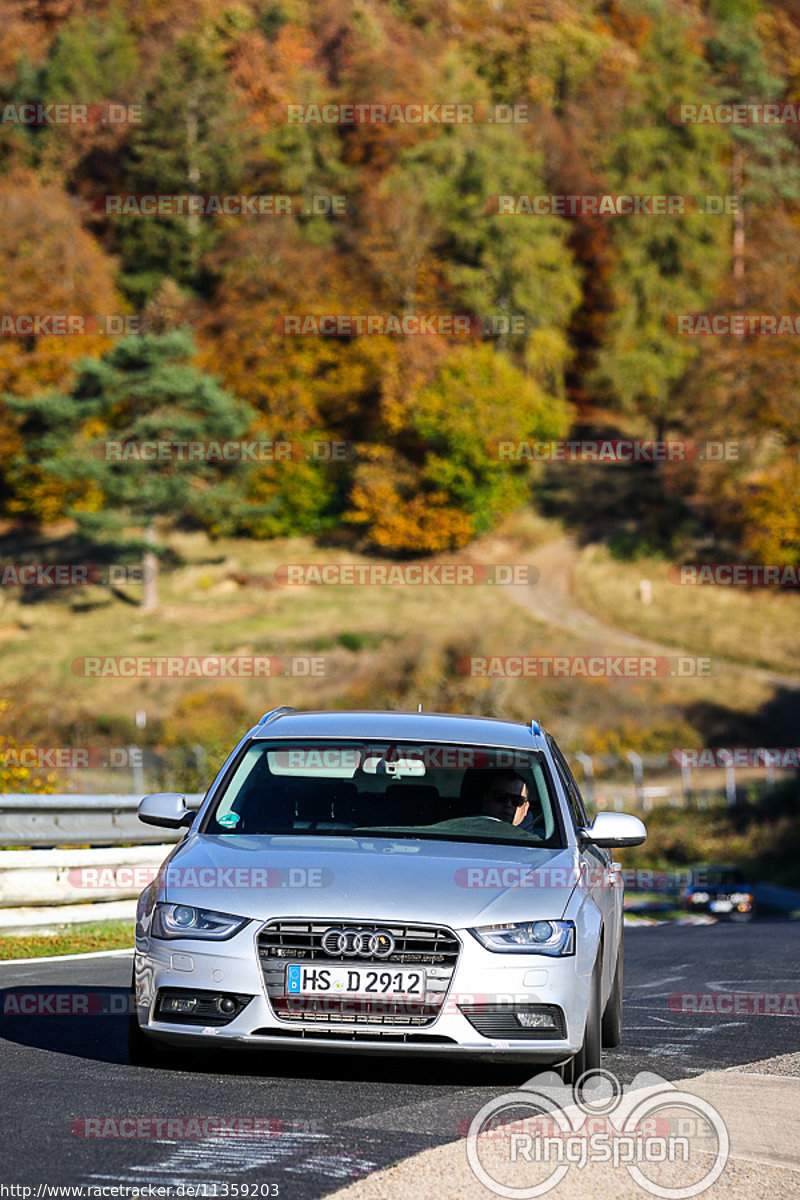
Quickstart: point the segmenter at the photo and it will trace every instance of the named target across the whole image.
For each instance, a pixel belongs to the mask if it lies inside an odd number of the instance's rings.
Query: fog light
[[[162,1011],[177,1013],[191,1013],[197,1008],[197,998],[189,996],[167,996],[162,1001]]]
[[[234,999],[229,996],[224,996],[217,999],[217,1006],[220,1012],[226,1015],[231,1015],[236,1012],[237,1005]]]
[[[546,1012],[528,1011],[523,1010],[515,1013],[516,1020],[520,1026],[526,1028],[555,1030],[557,1027],[552,1015]]]

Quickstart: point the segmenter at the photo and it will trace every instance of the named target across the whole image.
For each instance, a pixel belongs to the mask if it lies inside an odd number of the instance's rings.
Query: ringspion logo
[[[610,1164],[617,1172],[624,1166],[635,1184],[649,1194],[667,1200],[685,1200],[709,1189],[723,1172],[728,1159],[730,1144],[727,1128],[718,1111],[704,1099],[680,1090],[659,1075],[641,1071],[625,1089],[610,1070],[587,1071],[573,1088],[565,1085],[552,1070],[537,1076],[521,1090],[496,1097],[483,1106],[468,1125],[466,1144],[467,1160],[476,1179],[493,1194],[529,1200],[552,1192],[572,1169],[581,1170],[596,1163]]]

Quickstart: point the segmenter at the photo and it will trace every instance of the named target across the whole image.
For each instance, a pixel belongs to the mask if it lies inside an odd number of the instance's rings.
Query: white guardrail
[[[133,916],[136,897],[154,876],[169,850],[185,833],[143,825],[136,816],[141,795],[107,794],[84,795],[66,794],[41,795],[0,793],[0,931],[16,931],[44,925],[112,919],[127,919]],[[187,807],[198,808],[204,794],[186,794]]]
[[[59,795],[43,796],[0,794],[0,848],[0,884],[0,932],[21,931],[38,926],[133,917],[136,897],[155,875],[172,846],[183,836],[184,830],[170,831],[139,823],[136,812],[141,796],[122,795]],[[757,884],[756,900],[774,910],[788,913],[800,912],[800,891]],[[188,807],[199,807],[203,794],[185,795]],[[26,849],[6,848],[25,845]]]
[[[43,795],[0,793],[0,847],[111,846],[128,843],[143,844],[179,840],[184,830],[170,831],[143,824],[137,818],[137,808],[143,796],[136,794],[95,794],[87,795],[61,794]],[[199,808],[204,794],[185,794],[186,805],[190,808]]]

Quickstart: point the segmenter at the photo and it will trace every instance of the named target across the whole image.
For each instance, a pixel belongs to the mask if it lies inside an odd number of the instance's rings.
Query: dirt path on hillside
[[[506,585],[507,593],[542,622],[586,640],[595,648],[601,644],[606,652],[622,651],[662,655],[681,655],[694,656],[696,652],[683,647],[656,642],[614,627],[580,606],[574,594],[573,575],[581,552],[573,537],[562,537],[543,545],[536,551],[533,563],[540,573],[539,581],[528,586]],[[745,675],[756,681],[795,690],[800,689],[799,678],[724,659],[729,672]]]

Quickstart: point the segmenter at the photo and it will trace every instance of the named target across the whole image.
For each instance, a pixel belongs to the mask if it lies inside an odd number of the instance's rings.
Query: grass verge
[[[0,961],[55,955],[76,954],[133,947],[134,935],[134,923],[130,921],[105,921],[59,927],[55,933],[43,934],[0,935]]]
[[[578,601],[604,621],[642,637],[704,655],[777,671],[789,675],[797,675],[800,656],[800,626],[797,619],[797,596],[787,589],[681,585],[672,581],[668,574],[671,564],[663,558],[641,558],[631,562],[616,560],[605,546],[592,545],[584,549],[574,575],[574,585]],[[638,587],[642,578],[651,581],[652,604],[641,604]]]

